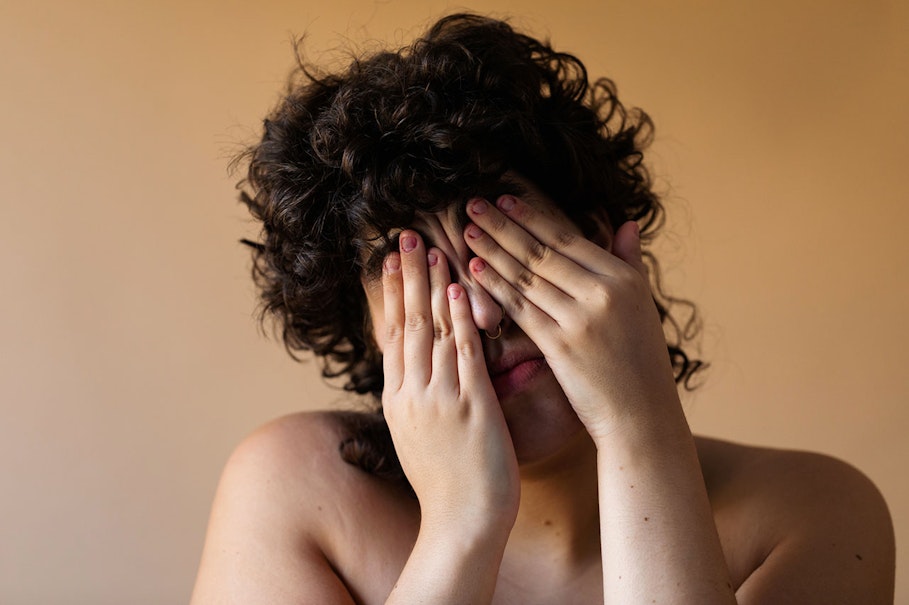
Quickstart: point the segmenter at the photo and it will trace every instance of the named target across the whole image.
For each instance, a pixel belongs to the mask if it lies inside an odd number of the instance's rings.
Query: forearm
[[[423,526],[409,558],[386,603],[410,605],[420,603],[444,605],[453,604],[478,604],[491,603],[504,550],[508,537],[508,531],[495,530],[484,532],[475,532],[472,527],[465,531],[452,523],[445,527],[434,528]]]
[[[675,401],[656,410],[649,410],[636,419],[629,418],[607,435],[598,439],[598,475],[605,602],[638,603],[666,602],[707,604],[736,602],[712,513],[693,440],[679,403]]]

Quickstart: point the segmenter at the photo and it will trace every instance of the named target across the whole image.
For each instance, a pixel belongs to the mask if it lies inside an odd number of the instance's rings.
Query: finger
[[[426,251],[421,238],[415,231],[406,230],[400,234],[399,243],[403,281],[404,303],[403,344],[404,369],[406,381],[414,380],[418,384],[427,384],[431,375],[431,356],[433,340],[433,328]]]
[[[628,221],[622,225],[616,233],[613,245],[613,254],[631,266],[647,279],[648,271],[643,259],[640,236],[640,230],[638,224],[633,221]]]
[[[430,286],[433,329],[433,337],[431,381],[445,387],[456,389],[458,379],[455,340],[449,306],[447,289],[451,282],[448,261],[444,254],[438,248],[431,248],[427,254],[427,261]]]
[[[558,286],[574,297],[585,289],[584,282],[589,271],[542,242],[501,212],[494,206],[481,199],[474,199],[467,206],[468,214],[475,224],[488,234],[488,238],[476,237],[472,244],[469,237],[467,242],[478,255],[490,261],[501,275],[521,289],[524,284],[538,277]]]
[[[606,275],[616,268],[615,259],[603,248],[585,237],[578,227],[569,219],[554,208],[537,208],[514,196],[504,195],[497,198],[496,209],[514,222],[547,247],[591,272]]]
[[[458,387],[461,394],[465,392],[478,393],[486,387],[492,393],[492,387],[485,361],[480,335],[473,319],[467,294],[461,284],[453,283],[448,286],[447,292],[456,348],[456,361],[459,380]]]
[[[519,262],[495,240],[476,225],[472,223],[465,228],[465,241],[474,252],[494,269],[496,275],[508,283],[512,289],[525,298],[532,304],[553,316],[569,311],[572,301],[583,293],[583,289],[578,290],[592,276],[589,272],[564,258],[572,267],[563,269],[563,275],[552,277],[559,280],[558,286],[550,282],[546,277],[547,271],[539,273]],[[564,286],[569,292],[562,290],[560,286]]]
[[[502,304],[506,314],[510,318],[535,342],[540,345],[539,339],[545,340],[548,334],[554,333],[559,324],[556,316],[551,315],[539,308],[501,276],[483,258],[475,257],[469,263],[469,270],[480,285],[496,300]]]
[[[400,389],[403,379],[403,332],[404,318],[403,295],[403,283],[400,264],[400,255],[396,252],[392,252],[386,257],[383,267],[382,283],[383,291],[384,319],[385,323],[384,334],[383,366],[385,389],[394,392]]]

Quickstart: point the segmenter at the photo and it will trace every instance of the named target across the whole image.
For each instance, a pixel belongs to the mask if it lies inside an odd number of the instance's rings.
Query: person
[[[663,206],[652,190],[642,154],[653,132],[646,113],[622,105],[610,80],[589,81],[583,62],[500,21],[470,14],[445,16],[409,47],[356,58],[345,71],[324,74],[302,60],[285,98],[265,122],[263,138],[244,155],[249,165],[242,198],[262,225],[261,242],[250,242],[265,314],[275,317],[289,352],[311,351],[324,361],[324,377],[341,377],[373,407],[363,411],[300,413],[271,422],[248,437],[231,456],[218,487],[192,603],[207,603],[774,603],[888,603],[894,598],[894,536],[888,509],[872,482],[851,466],[823,455],[751,447],[691,435],[680,401],[679,388],[694,388],[704,365],[689,352],[698,323],[692,304],[664,293],[650,246],[662,223]]]

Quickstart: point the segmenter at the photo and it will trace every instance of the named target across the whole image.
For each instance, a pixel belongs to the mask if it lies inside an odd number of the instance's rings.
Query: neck
[[[599,560],[599,517],[597,491],[596,449],[586,432],[582,430],[553,456],[521,467],[521,504],[509,542],[509,548],[526,556],[543,556],[542,560],[563,563],[574,568],[584,563]]]

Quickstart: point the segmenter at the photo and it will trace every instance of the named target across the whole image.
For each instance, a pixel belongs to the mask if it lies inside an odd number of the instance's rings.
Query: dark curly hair
[[[273,315],[289,352],[312,351],[323,360],[323,377],[346,376],[345,390],[374,395],[374,411],[352,422],[352,436],[341,447],[343,458],[378,475],[402,475],[381,414],[382,371],[381,354],[374,343],[362,283],[363,249],[370,245],[367,236],[410,225],[417,212],[432,212],[494,190],[507,170],[528,177],[588,234],[603,214],[615,227],[629,220],[638,221],[677,382],[689,387],[691,378],[704,364],[688,356],[681,346],[698,332],[694,306],[665,294],[660,286],[658,265],[646,247],[663,223],[663,207],[653,191],[641,152],[652,139],[652,122],[644,112],[622,106],[610,79],[589,82],[584,64],[572,55],[553,50],[550,44],[516,32],[508,23],[470,14],[456,14],[441,19],[421,38],[405,48],[354,59],[345,72],[323,73],[299,58],[284,99],[265,121],[263,138],[237,159],[248,162],[248,174],[239,186],[242,200],[262,225],[261,243],[255,243],[253,274],[262,296],[262,316]],[[681,309],[684,322],[669,313]]]

